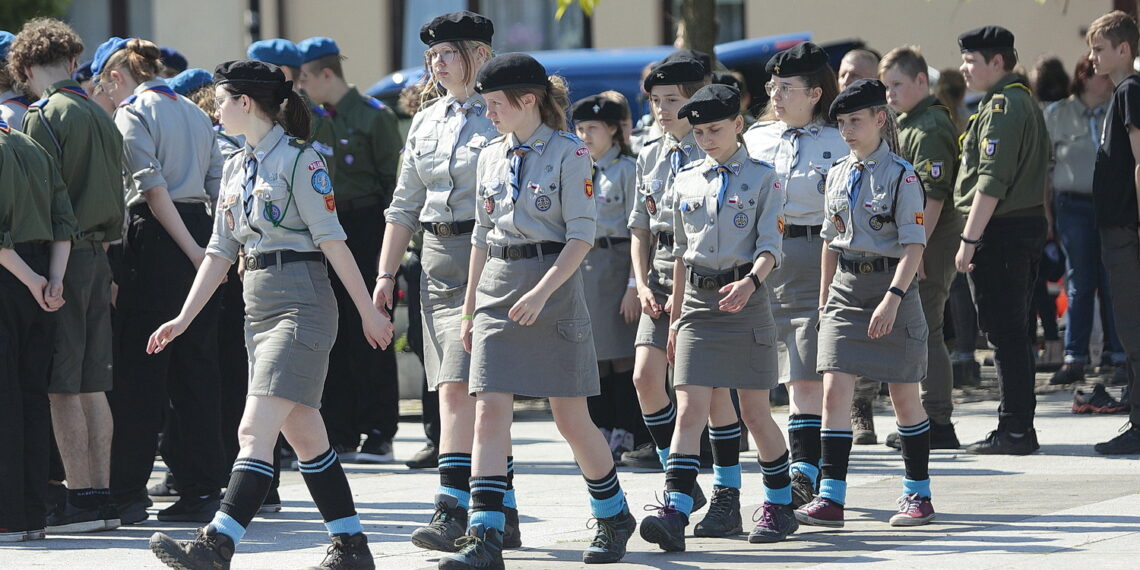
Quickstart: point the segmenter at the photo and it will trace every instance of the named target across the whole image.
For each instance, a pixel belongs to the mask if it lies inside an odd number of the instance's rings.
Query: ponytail
[[[900,145],[898,135],[897,119],[894,111],[888,106],[885,105],[872,108],[873,113],[884,112],[886,115],[886,120],[880,132],[881,138],[887,142],[890,151],[898,156]]]
[[[569,90],[566,82],[561,76],[552,75],[547,78],[546,87],[507,88],[502,90],[510,104],[517,109],[522,107],[521,99],[523,95],[530,94],[535,97],[535,107],[539,111],[541,123],[553,129],[564,131],[568,129],[566,110],[569,105]]]
[[[308,140],[311,134],[311,125],[309,111],[304,100],[292,88],[292,82],[251,82],[238,80],[221,84],[224,90],[232,95],[246,95],[252,100],[254,107],[264,119],[282,126],[286,133],[293,137]]]
[[[130,39],[123,48],[112,54],[104,66],[99,80],[110,82],[110,71],[125,67],[132,78],[137,83],[144,83],[158,77],[164,69],[161,59],[161,54],[157,45],[147,40],[137,39]]]
[[[302,97],[294,91],[290,90],[284,105],[280,109],[275,120],[292,136],[303,139],[308,140],[311,134],[311,120],[309,112]]]

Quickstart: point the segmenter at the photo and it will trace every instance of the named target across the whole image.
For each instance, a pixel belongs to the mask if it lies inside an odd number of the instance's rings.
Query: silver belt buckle
[[[436,235],[440,237],[450,237],[452,234],[452,229],[451,224],[447,223],[436,223],[435,225]]]

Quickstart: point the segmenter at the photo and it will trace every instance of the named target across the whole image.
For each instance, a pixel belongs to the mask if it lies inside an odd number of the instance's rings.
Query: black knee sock
[[[724,487],[740,488],[741,482],[739,460],[739,452],[741,433],[740,422],[738,421],[722,426],[709,428],[709,435],[714,465],[714,485]]]
[[[763,484],[765,488],[765,499],[768,503],[783,505],[790,504],[792,499],[791,486],[791,478],[789,468],[789,454],[786,450],[778,459],[768,462],[763,461],[758,455],[758,461],[761,467]]]
[[[648,415],[643,415],[643,419],[657,449],[668,449],[671,445],[671,440],[674,433],[676,422],[676,407],[671,401],[667,406],[658,411]]]
[[[446,453],[439,456],[438,467],[440,478],[440,488],[437,494],[445,494],[455,497],[459,502],[459,506],[467,508],[470,494],[469,480],[471,476],[471,453]]]
[[[830,499],[841,504],[845,503],[846,485],[846,477],[848,470],[850,453],[852,445],[852,430],[834,430],[822,429],[821,434],[821,473],[820,496]]]
[[[335,451],[331,447],[312,460],[299,462],[299,468],[308,489],[325,523],[356,517],[357,513],[349,484]]]
[[[271,463],[251,458],[238,458],[234,464],[225,495],[221,501],[220,512],[226,515],[229,520],[216,515],[212,524],[221,532],[230,536],[236,544],[242,537],[246,528],[264,501],[273,478],[273,469]],[[234,528],[230,523],[235,523],[242,528]]]
[[[666,490],[668,501],[687,517],[691,514],[693,501],[692,497],[693,491],[699,471],[700,455],[690,455],[670,454],[667,459],[666,480]]]
[[[594,480],[585,477],[589,493],[592,513],[596,518],[611,518],[626,511],[626,507],[624,495],[617,477],[616,466],[602,478]]]
[[[473,476],[470,481],[471,499],[469,526],[481,524],[486,528],[495,528],[502,532],[505,527],[505,516],[503,512],[503,503],[508,481],[506,476]]]
[[[898,426],[898,432],[900,436],[901,450],[904,462],[906,478],[912,481],[922,481],[929,478],[930,437],[930,420],[925,420],[913,426]]]
[[[821,416],[812,414],[792,414],[789,419],[788,430],[790,452],[791,470],[808,475],[814,483],[818,478],[818,471],[821,458],[821,441],[820,437],[821,421]]]

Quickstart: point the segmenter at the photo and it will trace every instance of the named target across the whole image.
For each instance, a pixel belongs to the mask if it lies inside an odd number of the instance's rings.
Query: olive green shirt
[[[338,205],[373,196],[379,197],[384,208],[388,205],[394,192],[399,166],[400,152],[403,142],[399,132],[397,116],[388,108],[373,98],[363,96],[352,86],[336,105],[324,105],[335,139],[333,146],[332,172]]]
[[[110,116],[87,96],[76,81],[64,80],[53,85],[44,92],[44,99],[33,104],[25,117],[23,130],[58,160],[59,168],[70,196],[73,212],[78,221],[78,239],[100,242],[111,242],[121,239],[125,208],[122,170],[123,138]]]
[[[1000,80],[988,91],[979,104],[979,111],[971,117],[961,140],[961,162],[954,193],[957,210],[968,215],[977,191],[1000,200],[992,217],[1043,216],[1044,186],[1049,169],[1051,144],[1041,111],[1026,86],[1027,80],[1021,75],[1010,73]]]
[[[951,118],[950,110],[939,102],[935,96],[929,94],[909,111],[899,116],[898,123],[899,155],[911,163],[922,181],[928,198],[944,202],[938,219],[952,219],[956,214],[953,197],[955,180],[958,167],[957,129]]]
[[[9,249],[20,243],[38,241],[68,241],[73,239],[77,228],[66,186],[53,157],[31,138],[0,121],[0,248]]]

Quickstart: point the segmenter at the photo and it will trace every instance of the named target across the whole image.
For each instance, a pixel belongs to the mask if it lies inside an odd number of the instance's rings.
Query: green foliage
[[[17,34],[24,22],[35,17],[50,17],[59,18],[65,14],[72,0],[1,0],[0,5],[0,30],[6,30]]]
[[[577,0],[579,5],[583,12],[587,17],[591,17],[594,9],[599,0]],[[574,0],[557,0],[557,5],[558,7],[555,16],[557,20],[561,20],[567,8],[574,3]]]

